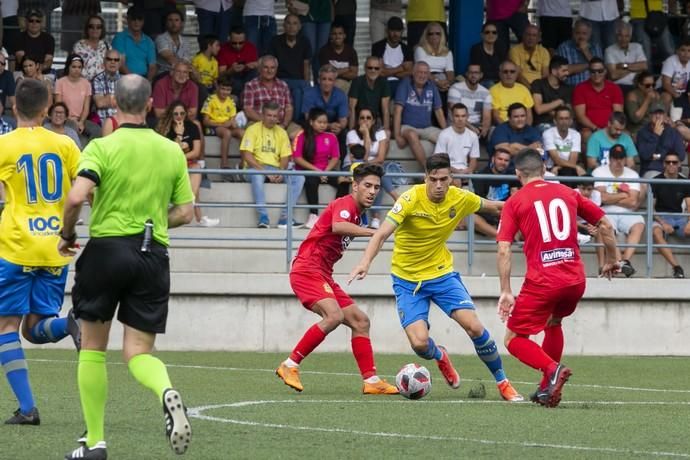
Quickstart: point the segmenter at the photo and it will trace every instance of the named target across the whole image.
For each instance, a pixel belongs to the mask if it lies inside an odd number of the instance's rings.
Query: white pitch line
[[[209,410],[224,408],[234,408],[265,404],[330,403],[340,404],[345,403],[361,403],[361,401],[331,400],[267,400],[263,401],[243,401],[235,403],[202,406],[188,409],[188,415],[197,419],[225,423],[266,428],[284,429],[298,431],[311,431],[325,433],[335,433],[375,437],[442,441],[468,442],[486,445],[504,445],[525,448],[546,448],[578,451],[662,457],[690,458],[690,454],[674,452],[652,451],[645,451],[605,447],[580,446],[574,445],[526,442],[493,440],[476,438],[442,436],[432,435],[420,435],[389,432],[373,432],[335,428],[312,427],[306,426],[256,422],[244,420],[230,419],[205,415],[201,412]],[[429,404],[433,402],[418,401],[414,404],[421,403]],[[407,401],[396,401],[403,404]],[[386,403],[394,402],[390,400]]]
[[[619,390],[624,391],[666,393],[690,394],[690,389],[669,389],[634,387],[612,386],[593,384],[581,384],[568,382],[568,388],[574,387]],[[276,369],[254,368],[246,368],[219,366],[191,365],[174,364],[166,364],[166,367],[173,368],[226,371],[237,372],[259,372],[274,373]],[[343,376],[348,377],[361,377],[358,373],[318,371],[300,370],[301,375]],[[34,358],[26,361],[53,363],[72,363],[77,364],[78,360],[58,360]],[[480,379],[461,378],[461,381],[470,382],[483,382],[494,383],[488,380]],[[510,380],[514,384],[534,385],[534,382]],[[108,362],[109,365],[125,365],[121,362]],[[381,377],[394,378],[394,375],[388,375],[380,374]]]

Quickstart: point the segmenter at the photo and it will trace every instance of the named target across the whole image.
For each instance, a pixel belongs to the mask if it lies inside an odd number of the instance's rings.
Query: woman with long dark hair
[[[105,22],[103,18],[97,15],[91,15],[84,25],[83,38],[74,44],[73,53],[80,55],[84,61],[84,66],[82,74],[87,80],[92,81],[95,76],[104,70],[104,63],[105,55],[110,47],[105,38],[106,37]]]

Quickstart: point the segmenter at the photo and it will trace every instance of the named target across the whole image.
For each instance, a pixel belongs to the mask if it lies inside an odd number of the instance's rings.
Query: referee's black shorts
[[[168,248],[153,241],[150,252],[141,252],[143,234],[134,236],[91,238],[76,263],[75,284],[72,290],[72,297],[75,316],[88,321],[99,321],[104,322],[112,320],[119,303],[117,319],[124,324],[141,331],[155,333],[164,333],[166,326],[170,285]]]

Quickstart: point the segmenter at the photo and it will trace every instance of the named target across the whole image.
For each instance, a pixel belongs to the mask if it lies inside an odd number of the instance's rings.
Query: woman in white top
[[[442,26],[437,22],[432,22],[427,25],[418,46],[415,49],[414,56],[415,62],[425,61],[429,66],[431,74],[430,78],[437,86],[443,97],[447,98],[447,92],[452,82],[455,78],[453,58],[452,52],[448,49],[446,36]]]
[[[82,72],[82,76],[91,82],[96,75],[103,72],[105,55],[109,48],[109,46],[105,39],[106,34],[104,19],[97,15],[92,15],[87,20],[84,27],[84,37],[75,44],[73,49],[73,53],[81,56],[84,62],[84,67]]]

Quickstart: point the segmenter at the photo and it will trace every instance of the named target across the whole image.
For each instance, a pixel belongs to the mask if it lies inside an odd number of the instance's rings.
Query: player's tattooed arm
[[[488,213],[496,215],[500,215],[502,208],[503,210],[504,202],[502,201],[497,201],[489,200],[482,198],[480,208],[478,212]]]

